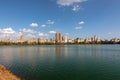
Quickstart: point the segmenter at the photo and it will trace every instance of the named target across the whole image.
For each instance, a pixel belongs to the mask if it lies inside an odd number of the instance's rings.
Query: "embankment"
[[[0,80],[20,80],[20,78],[18,78],[18,77],[14,75],[9,71],[2,65],[0,65]]]

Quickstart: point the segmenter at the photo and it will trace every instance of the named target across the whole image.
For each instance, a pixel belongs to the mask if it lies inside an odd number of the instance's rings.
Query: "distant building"
[[[26,41],[25,35],[21,35],[20,38],[21,39],[16,39],[15,43],[22,43]]]
[[[39,38],[38,41],[38,43],[45,43],[47,41],[45,39]]]
[[[51,43],[55,43],[55,39],[50,38],[48,42]]]
[[[8,39],[3,41],[6,42],[10,43],[14,42],[12,39]]]
[[[20,37],[20,41],[23,42],[27,41],[26,40],[25,35],[21,35]]]
[[[69,38],[68,36],[63,36],[63,42],[66,43],[68,42]]]
[[[34,43],[38,43],[38,39],[36,38],[32,38],[28,40],[27,41],[28,44]]]
[[[120,39],[118,38],[114,38],[110,40],[111,42],[116,43],[120,42]]]
[[[80,43],[86,42],[85,41],[85,39],[81,38],[77,38],[76,37],[75,42]]]
[[[61,33],[57,32],[56,31],[55,38],[56,43],[57,42],[61,42],[62,40],[62,38]]]
[[[97,41],[97,37],[98,36],[94,35],[93,40],[94,42]]]

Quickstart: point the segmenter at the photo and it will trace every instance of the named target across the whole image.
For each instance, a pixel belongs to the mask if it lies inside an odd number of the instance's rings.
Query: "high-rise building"
[[[98,36],[94,35],[93,40],[96,41],[97,41],[97,37]]]
[[[61,33],[57,32],[56,31],[55,38],[56,43],[57,42],[61,42],[62,40]]]

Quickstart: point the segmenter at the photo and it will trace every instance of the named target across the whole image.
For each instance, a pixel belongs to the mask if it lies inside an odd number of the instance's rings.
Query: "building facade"
[[[62,38],[61,33],[57,32],[56,31],[55,38],[56,43],[58,43],[62,41]]]

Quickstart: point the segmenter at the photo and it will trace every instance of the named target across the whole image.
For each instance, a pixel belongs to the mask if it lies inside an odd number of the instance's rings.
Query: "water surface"
[[[0,64],[2,64],[6,66],[9,70],[23,79],[28,80],[120,80],[120,45],[47,45],[45,46],[1,46],[0,49]]]

